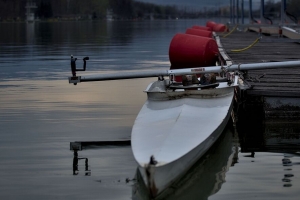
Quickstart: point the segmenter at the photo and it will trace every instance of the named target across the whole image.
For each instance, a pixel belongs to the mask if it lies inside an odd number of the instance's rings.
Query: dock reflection
[[[257,123],[250,122],[246,123],[239,127],[238,131],[240,138],[241,148],[241,152],[267,152],[290,153],[294,153],[300,151],[300,123],[296,121],[281,120],[276,121],[272,120],[273,121],[264,121]]]
[[[241,118],[237,124],[239,137],[240,137],[241,153],[251,153],[254,158],[255,153],[262,152],[278,153],[282,154],[282,166],[285,174],[281,178],[283,187],[292,187],[297,185],[297,181],[293,179],[295,171],[295,167],[298,167],[299,163],[292,161],[294,160],[298,160],[300,156],[300,123],[299,119],[295,119],[291,120],[289,119],[255,120],[249,115],[244,115],[245,118]]]
[[[232,166],[237,162],[238,150],[238,144],[234,141],[238,141],[237,136],[230,129],[226,129],[217,141],[203,157],[180,179],[160,195],[157,199],[168,199],[172,200],[187,199],[206,199],[210,196],[218,192],[222,186],[225,181],[225,175],[228,170]],[[137,181],[133,187],[132,194],[132,199],[137,200],[145,199],[149,199],[148,192],[138,171],[138,169],[136,175]]]
[[[84,160],[85,162],[85,176],[91,176],[91,170],[89,170],[88,159],[89,158],[79,157],[78,156],[78,151],[76,150],[74,150],[73,165],[73,175],[77,175],[79,174],[78,161],[80,160]]]

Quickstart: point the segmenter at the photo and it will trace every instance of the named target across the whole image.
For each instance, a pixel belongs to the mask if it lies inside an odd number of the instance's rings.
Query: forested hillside
[[[142,18],[149,17],[150,12],[151,13],[159,17],[173,16],[181,12],[175,6],[164,6],[147,3],[131,0],[34,0],[38,8],[35,11],[35,16],[40,19],[55,18],[53,19],[62,18],[66,18],[70,19],[74,18],[78,18],[85,19],[83,18],[96,19],[105,19],[108,9],[112,13],[115,18],[123,19]],[[0,19],[5,20],[21,20],[25,18],[26,14],[26,10],[25,8],[27,0],[0,0]]]
[[[176,18],[195,18],[205,16],[216,16],[220,15],[225,16],[229,16],[228,12],[229,0],[228,0],[227,11],[225,12],[221,12],[217,9],[213,10],[185,9],[181,6],[175,5],[158,5],[151,3],[141,2],[137,0],[31,0],[37,3],[38,8],[34,11],[36,17],[42,20],[45,19],[105,19],[108,10],[115,19],[146,19],[152,17],[159,19]],[[25,8],[27,0],[0,0],[0,21],[13,21],[24,20],[26,16],[25,14],[26,10]],[[265,6],[266,14],[270,16],[270,17],[280,15],[280,2],[270,0],[265,2]],[[300,0],[287,0],[287,11],[295,17],[300,18]],[[226,8],[226,4],[223,3],[222,5]],[[207,5],[203,5],[205,8]]]

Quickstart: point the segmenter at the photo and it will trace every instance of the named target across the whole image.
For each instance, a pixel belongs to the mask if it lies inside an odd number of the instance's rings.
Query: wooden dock
[[[243,76],[245,76],[245,83],[250,87],[245,89],[241,87],[237,96],[239,99],[240,105],[243,101],[243,107],[250,107],[263,115],[264,118],[300,118],[300,68],[285,68],[283,69],[252,70]],[[237,29],[230,34],[219,34],[220,42],[229,59],[234,64],[258,63],[265,62],[292,61],[300,60],[300,35],[296,30],[294,35],[292,31],[293,36],[287,34],[278,27],[263,28],[257,27],[242,27]],[[260,38],[258,42],[254,43],[258,38]],[[282,33],[287,35],[286,36],[282,35]],[[297,38],[299,34],[299,39]]]
[[[129,146],[131,145],[131,141],[130,139],[128,140],[122,140],[104,141],[80,141],[70,142],[70,150],[75,151],[81,151],[85,149],[91,149],[98,148],[106,146],[106,147],[110,146],[111,147]]]

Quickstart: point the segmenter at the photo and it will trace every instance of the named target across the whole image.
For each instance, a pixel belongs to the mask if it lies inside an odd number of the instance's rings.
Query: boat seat
[[[198,89],[198,88],[202,89],[206,89],[215,88],[219,86],[219,83],[214,83],[212,84],[202,85],[198,84],[194,84],[186,86],[180,85],[176,85],[178,84],[173,85],[173,84],[169,86],[169,88],[174,90],[179,89]]]

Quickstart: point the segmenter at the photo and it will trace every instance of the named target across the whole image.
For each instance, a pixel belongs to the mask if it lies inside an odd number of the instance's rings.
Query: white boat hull
[[[150,190],[152,196],[156,196],[159,194],[182,175],[212,146],[224,129],[230,117],[232,103],[234,92],[232,87],[224,87],[224,88],[205,90],[192,90],[175,92],[178,98],[171,93],[162,91],[160,92],[150,93],[151,89],[147,89],[148,95],[148,99],[139,113],[133,126],[131,142],[134,156],[139,165],[140,172],[146,185]],[[157,160],[157,165],[149,165],[151,155]],[[146,174],[146,170],[151,173]],[[173,100],[167,100],[168,98]]]

